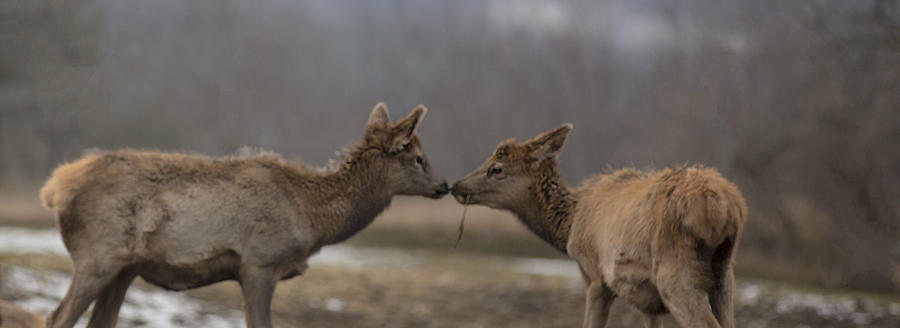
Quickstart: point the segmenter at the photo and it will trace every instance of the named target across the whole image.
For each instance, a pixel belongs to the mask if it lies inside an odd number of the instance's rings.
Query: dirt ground
[[[583,316],[584,286],[574,264],[530,235],[507,214],[480,208],[470,208],[464,237],[459,250],[452,247],[462,208],[444,200],[423,207],[420,201],[405,200],[393,208],[370,227],[344,245],[329,247],[312,259],[309,270],[303,276],[279,283],[273,308],[278,327],[579,327]],[[739,327],[900,327],[900,299],[894,295],[818,289],[754,278],[739,277],[736,297],[736,315]],[[3,266],[31,268],[36,276],[45,273],[67,274],[69,264],[65,254],[35,254],[0,249],[0,262]],[[239,288],[234,282],[227,282],[190,291],[187,295],[196,301],[221,305],[204,311],[221,311],[222,316],[234,316],[241,307]],[[12,229],[11,225],[33,229],[52,229],[52,221],[40,216],[27,221],[27,210],[18,210],[22,213],[14,219],[0,220],[0,231]],[[637,314],[625,302],[616,302],[609,327],[640,327]],[[18,281],[4,281],[0,274],[0,298],[26,303],[33,292],[23,289]],[[122,320],[120,327],[148,327],[147,323],[140,320]],[[160,289],[139,281],[129,292]],[[196,322],[180,319],[171,326],[194,327]],[[664,320],[666,327],[678,327],[667,314]]]
[[[273,310],[278,327],[579,327],[582,319],[584,286],[577,276],[569,274],[527,272],[517,268],[514,261],[508,258],[458,252],[441,254],[428,251],[416,251],[412,256],[418,262],[406,264],[393,262],[383,265],[348,266],[331,263],[314,263],[304,276],[282,282],[276,293]],[[738,327],[900,327],[900,301],[883,296],[831,290],[815,290],[768,281],[740,278],[736,298]],[[222,306],[208,311],[219,311],[222,316],[234,315],[241,305],[239,289],[236,283],[226,282],[188,292],[195,300],[216,303]],[[8,256],[0,259],[7,265],[26,266],[48,271],[65,272],[66,258],[42,256]],[[639,317],[626,303],[616,302],[609,327],[639,327]],[[0,297],[18,302],[27,300],[28,295],[16,290],[16,282],[10,282],[0,289]],[[152,327],[141,320],[122,320],[119,327]],[[173,320],[172,327],[191,327],[200,324],[189,320]],[[138,290],[160,290],[139,281],[128,293]],[[678,327],[667,314],[664,318],[665,327]]]
[[[579,327],[582,321],[584,302],[584,287],[579,278],[553,277],[505,272],[490,272],[469,268],[432,268],[412,270],[384,268],[361,271],[352,271],[333,268],[312,269],[306,277],[281,284],[277,293],[275,312],[281,325],[287,327]],[[744,293],[752,289],[756,294],[751,298],[746,295],[738,296],[737,319],[739,327],[900,327],[900,313],[885,313],[877,318],[874,313],[891,311],[886,307],[864,297],[829,294],[809,294],[770,282],[741,280],[738,289]],[[636,312],[623,302],[616,302],[609,327],[635,327],[641,325]],[[237,295],[235,285],[198,291],[195,295],[211,299],[223,299]],[[784,302],[793,295],[803,295],[817,303],[794,307]],[[828,311],[844,305],[849,311],[829,317]],[[665,327],[677,327],[670,315],[665,315]],[[337,308],[327,308],[329,301],[343,304]]]

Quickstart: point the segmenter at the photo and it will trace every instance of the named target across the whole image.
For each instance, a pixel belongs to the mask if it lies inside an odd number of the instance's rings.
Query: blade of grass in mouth
[[[454,249],[456,249],[462,237],[464,230],[464,223],[471,194],[470,194],[466,196],[464,204],[464,208],[461,220],[458,229],[458,233],[456,241],[454,245]]]

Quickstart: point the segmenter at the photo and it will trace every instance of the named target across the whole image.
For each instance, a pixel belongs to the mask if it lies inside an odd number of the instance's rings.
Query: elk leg
[[[249,328],[268,328],[272,327],[271,320],[271,301],[277,281],[273,269],[254,266],[246,266],[241,269],[240,284],[242,289],[244,304],[245,319]]]
[[[711,260],[711,266],[713,285],[709,293],[711,309],[721,326],[725,328],[735,328],[734,318],[733,299],[734,279],[731,259],[735,245],[734,238],[729,238],[721,245],[716,248]]]
[[[102,270],[97,268],[98,264],[75,266],[72,281],[67,293],[57,308],[51,314],[47,320],[47,327],[54,328],[70,328],[74,326],[78,319],[88,307],[108,284],[117,276],[119,270]]]
[[[659,328],[663,327],[659,319],[659,316],[654,314],[649,313],[641,312],[642,321],[645,328]]]
[[[683,257],[673,254],[658,264],[656,275],[658,289],[663,303],[681,327],[714,328],[721,328],[712,312],[707,291],[701,288],[709,278],[707,274],[702,274],[700,262],[689,256]]]
[[[105,286],[97,299],[95,303],[93,312],[87,328],[100,328],[107,327],[111,328],[116,326],[119,310],[124,300],[127,290],[132,282],[136,275],[131,271],[126,269],[121,271],[112,282]]]
[[[611,290],[601,282],[596,282],[590,284],[586,292],[586,306],[583,327],[588,328],[601,328],[605,327],[608,320],[610,309],[615,297]]]
[[[711,310],[723,328],[735,328],[734,315],[733,298],[734,279],[730,263],[719,278],[716,287],[710,292],[709,296],[711,304]]]

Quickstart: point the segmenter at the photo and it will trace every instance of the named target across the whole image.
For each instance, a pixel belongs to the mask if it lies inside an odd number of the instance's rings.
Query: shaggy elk
[[[41,191],[42,204],[56,213],[58,226],[73,263],[74,279],[59,307],[47,318],[49,328],[72,327],[91,302],[96,302],[88,327],[113,327],[127,288],[136,276],[168,290],[185,290],[225,280],[237,280],[241,286],[247,326],[255,328],[271,326],[270,311],[271,299],[277,282],[303,273],[307,267],[306,260],[323,246],[343,241],[365,227],[388,206],[393,195],[415,195],[439,198],[448,192],[448,185],[431,168],[422,151],[416,129],[427,109],[420,105],[401,121],[391,122],[386,107],[379,103],[372,111],[362,140],[355,145],[337,167],[329,171],[310,169],[269,154],[220,158],[168,153],[123,151],[94,154],[57,168]]]
[[[644,172],[629,168],[591,177],[581,188],[571,189],[563,182],[555,161],[573,125],[565,124],[524,142],[509,140],[500,144],[484,164],[458,181],[452,189],[453,196],[461,203],[480,204],[513,212],[523,224],[544,240],[577,261],[587,285],[584,327],[605,327],[610,307],[616,297],[626,300],[641,312],[645,327],[659,327],[659,314],[671,312],[681,327],[734,327],[732,298],[733,288],[732,258],[747,212],[744,200],[736,187],[713,170],[699,166]]]

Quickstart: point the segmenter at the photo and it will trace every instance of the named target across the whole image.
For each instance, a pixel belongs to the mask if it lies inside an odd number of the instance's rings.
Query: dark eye
[[[423,157],[421,156],[417,156],[416,159],[416,163],[419,165],[423,165],[424,161]]]
[[[502,168],[498,167],[491,167],[493,168],[489,169],[488,175],[491,176],[496,175],[502,173]]]

